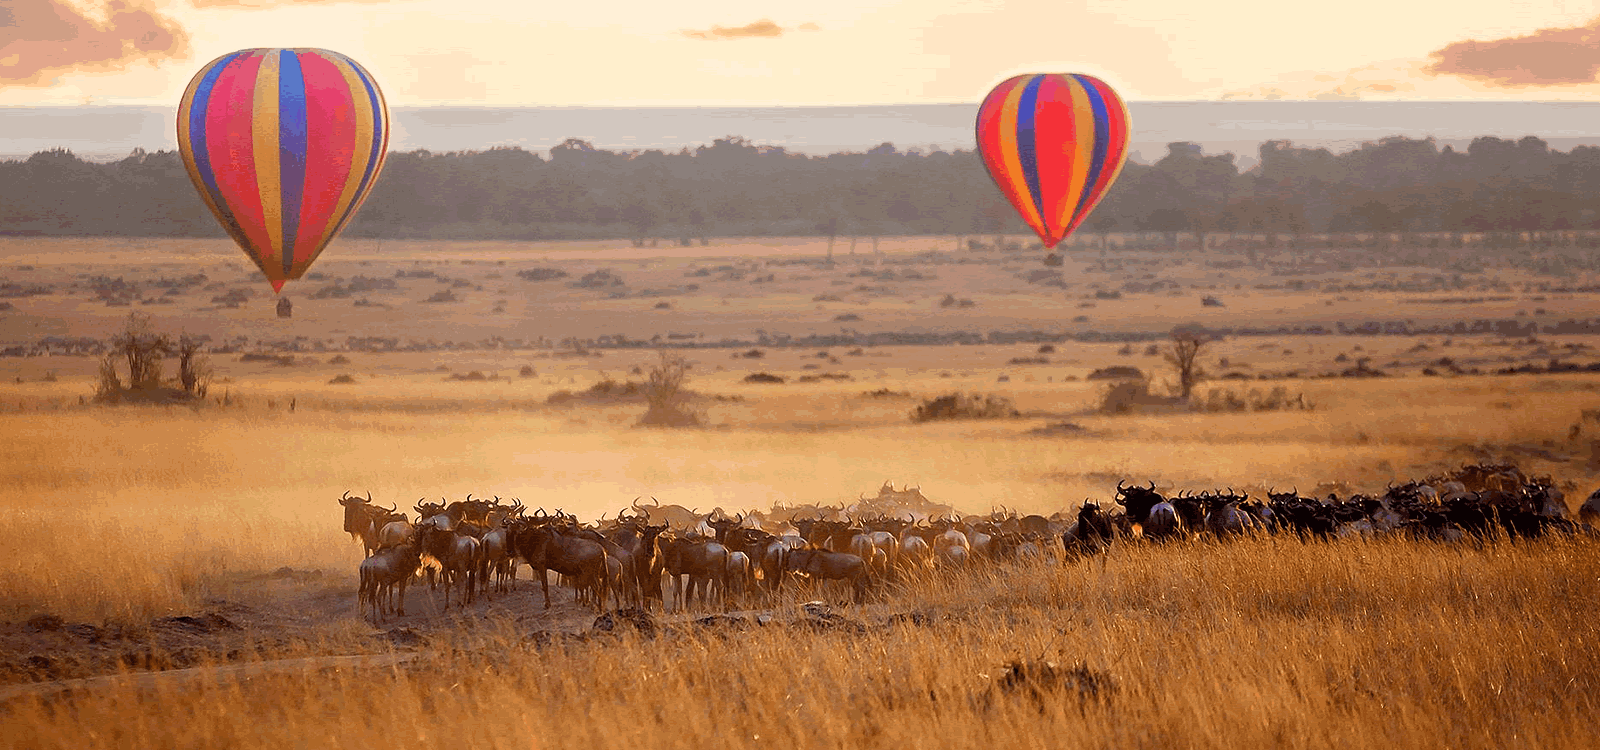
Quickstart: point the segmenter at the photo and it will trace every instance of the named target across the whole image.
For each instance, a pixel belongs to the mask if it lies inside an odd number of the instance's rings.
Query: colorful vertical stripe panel
[[[1077,229],[1114,182],[1126,158],[1129,129],[1127,108],[1119,96],[1101,79],[1081,74],[1031,74],[1012,77],[994,88],[983,101],[975,123],[978,152],[997,187],[1048,248],[1053,248]]]
[[[299,279],[338,232],[350,221],[378,178],[387,148],[389,120],[382,93],[370,73],[346,56],[324,49],[245,49],[216,59],[195,74],[180,104],[177,126],[180,152],[192,180],[208,207],[278,292],[287,280]]]

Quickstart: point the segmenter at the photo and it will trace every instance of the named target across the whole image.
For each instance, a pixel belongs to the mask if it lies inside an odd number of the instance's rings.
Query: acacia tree
[[[1185,399],[1189,397],[1195,385],[1206,377],[1206,373],[1199,364],[1198,357],[1204,346],[1211,341],[1209,334],[1202,328],[1190,325],[1176,327],[1171,331],[1168,349],[1164,353],[1164,358],[1174,369],[1178,378],[1180,396]]]

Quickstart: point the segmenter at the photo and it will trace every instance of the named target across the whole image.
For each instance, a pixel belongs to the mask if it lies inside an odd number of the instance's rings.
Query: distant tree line
[[[900,150],[887,143],[865,152],[809,156],[729,136],[692,150],[610,151],[570,138],[543,156],[514,147],[455,153],[395,152],[348,235],[373,238],[522,239],[628,238],[688,243],[711,236],[1019,235],[1028,231],[992,184],[974,151]],[[1481,136],[1462,151],[1427,140],[1391,136],[1341,154],[1276,140],[1261,144],[1258,164],[1241,174],[1232,154],[1206,155],[1196,143],[1174,143],[1155,164],[1130,164],[1079,234],[1154,233],[1169,240],[1188,233],[1491,233],[1528,241],[1557,230],[1600,229],[1600,148],[1581,146],[1564,153],[1531,136],[1516,141]],[[0,234],[224,237],[191,186],[177,153],[136,151],[121,161],[94,164],[56,149],[0,164]]]

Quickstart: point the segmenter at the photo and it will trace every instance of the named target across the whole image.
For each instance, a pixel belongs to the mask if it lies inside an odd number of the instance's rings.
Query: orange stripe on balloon
[[[1002,105],[999,126],[1003,147],[999,155],[1004,167],[1003,172],[1004,178],[1010,185],[1012,193],[1024,198],[1015,202],[1026,223],[1042,236],[1046,233],[1044,221],[1034,204],[1035,198],[1027,185],[1017,138],[1018,116],[1021,101],[1027,86],[1025,81],[1010,91]]]
[[[1067,192],[1058,214],[1052,218],[1062,230],[1062,240],[1074,224],[1075,215],[1086,188],[1090,163],[1093,159],[1095,142],[1095,114],[1091,103],[1081,83],[1071,76],[1061,76],[1065,88],[1064,97],[1069,115],[1077,126],[1074,140],[1069,147],[1071,151],[1070,170],[1065,176]]]

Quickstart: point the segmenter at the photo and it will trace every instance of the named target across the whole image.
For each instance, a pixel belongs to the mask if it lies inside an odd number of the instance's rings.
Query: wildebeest
[[[1155,490],[1153,480],[1148,487],[1126,486],[1119,480],[1116,493],[1117,502],[1124,506],[1128,520],[1139,525],[1142,537],[1155,540],[1181,539],[1185,533],[1185,526],[1174,505],[1165,497]]]
[[[362,543],[365,556],[370,556],[380,547],[378,533],[380,526],[376,520],[377,516],[394,511],[396,508],[385,510],[372,505],[370,491],[365,498],[351,497],[347,490],[338,501],[344,510],[343,519],[343,530]]]
[[[1063,548],[1069,559],[1080,556],[1102,554],[1108,552],[1114,542],[1114,533],[1110,518],[1101,511],[1098,503],[1092,500],[1085,500],[1078,513],[1076,521],[1062,536]]]
[[[607,555],[603,546],[596,542],[567,536],[559,533],[553,526],[557,519],[523,519],[512,527],[510,550],[530,565],[541,584],[544,595],[544,608],[550,608],[548,570],[553,570],[569,578],[580,592],[589,592],[597,609],[603,610],[607,586]]]
[[[438,562],[445,591],[445,606],[448,610],[451,586],[459,583],[463,586],[459,604],[463,607],[475,599],[477,576],[481,568],[482,547],[478,539],[456,532],[449,522],[448,516],[438,515],[419,523],[417,528],[418,540],[422,552]]]
[[[686,610],[698,591],[703,602],[708,599],[714,584],[718,591],[726,590],[729,549],[712,538],[699,538],[664,534],[657,539],[657,548],[663,570],[671,578],[675,605],[678,610]]]
[[[803,575],[814,580],[842,580],[851,582],[855,601],[859,603],[864,599],[867,576],[866,563],[857,555],[809,547],[789,551],[784,562],[784,572]]]
[[[370,605],[373,622],[380,622],[384,614],[393,611],[404,617],[404,595],[409,582],[419,568],[421,551],[418,541],[413,538],[408,538],[397,544],[386,548],[363,560],[359,568],[358,611]]]
[[[1600,489],[1598,489],[1590,495],[1580,507],[1578,513],[1578,517],[1581,522],[1593,525],[1600,525]]]

